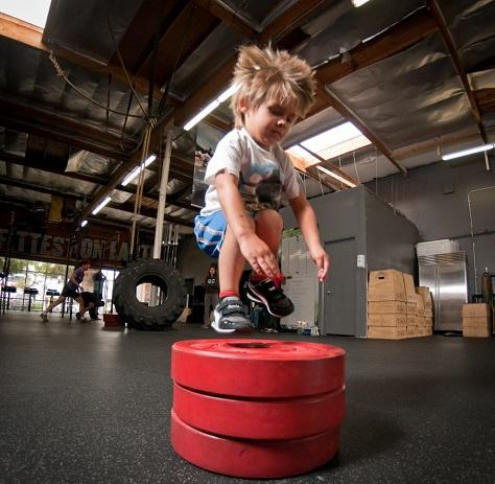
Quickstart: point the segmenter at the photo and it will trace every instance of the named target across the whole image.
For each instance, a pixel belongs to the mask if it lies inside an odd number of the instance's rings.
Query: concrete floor
[[[169,416],[172,400],[170,375],[170,347],[173,342],[183,339],[218,337],[214,332],[191,325],[177,324],[177,329],[169,332],[107,331],[100,323],[80,324],[54,316],[48,325],[41,325],[38,314],[9,313],[0,320],[0,483],[68,483],[72,484],[107,483],[223,483],[250,482],[209,473],[184,461],[174,453],[169,441]],[[467,339],[441,336],[393,342],[336,337],[314,338],[285,334],[254,336],[317,342],[342,346],[347,352],[347,416],[342,429],[339,455],[333,462],[307,475],[269,482],[286,483],[459,483],[494,484],[495,478],[495,339]]]

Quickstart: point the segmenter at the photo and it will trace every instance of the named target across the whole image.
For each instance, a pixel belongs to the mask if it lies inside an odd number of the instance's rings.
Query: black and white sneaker
[[[211,325],[215,331],[222,334],[243,333],[250,333],[254,330],[253,326],[246,315],[246,308],[240,299],[235,296],[230,296],[222,299],[214,310],[214,320]]]
[[[272,316],[280,318],[290,315],[294,310],[294,306],[290,299],[285,295],[280,287],[277,287],[271,279],[268,278],[261,281],[254,282],[249,278],[247,286],[248,290],[247,295],[252,300],[263,304],[266,306],[267,310]]]
[[[46,312],[42,312],[40,315],[41,318],[43,323],[47,323],[49,321],[48,318],[47,314]]]

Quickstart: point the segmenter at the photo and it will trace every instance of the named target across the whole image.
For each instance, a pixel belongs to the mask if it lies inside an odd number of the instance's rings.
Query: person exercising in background
[[[204,324],[201,326],[206,329],[211,328],[211,321],[210,317],[211,309],[214,310],[219,300],[219,281],[217,272],[216,267],[212,265],[209,269],[208,275],[205,279],[204,284],[205,294],[205,298],[204,305],[205,303],[204,314]]]
[[[76,319],[81,319],[89,308],[85,303],[79,291],[82,287],[81,284],[83,280],[85,271],[91,268],[91,262],[88,260],[81,260],[78,265],[77,268],[73,271],[63,289],[61,294],[57,300],[51,303],[41,315],[42,322],[46,323],[49,321],[48,314],[57,306],[65,301],[69,297],[78,302],[80,310],[76,315]]]

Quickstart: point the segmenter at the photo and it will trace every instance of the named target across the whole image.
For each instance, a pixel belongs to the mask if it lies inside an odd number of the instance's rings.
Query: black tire
[[[142,259],[131,263],[119,273],[114,286],[114,302],[117,312],[124,322],[136,329],[154,331],[171,329],[173,324],[184,310],[186,303],[186,288],[184,280],[178,271],[158,259],[146,260]],[[155,286],[159,286],[166,294],[166,298],[161,304],[151,307],[139,301],[136,295],[137,286],[143,283],[150,283]]]

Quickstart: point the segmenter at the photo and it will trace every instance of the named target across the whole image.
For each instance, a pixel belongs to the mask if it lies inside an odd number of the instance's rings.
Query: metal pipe
[[[484,152],[485,166],[487,171],[491,171],[490,161],[489,158],[488,151],[486,151]]]
[[[172,135],[171,130],[168,130],[167,135],[165,153],[163,162],[159,194],[157,218],[156,223],[153,253],[153,259],[161,259],[163,238],[163,230],[165,210],[167,188],[169,176],[172,146]],[[150,301],[151,306],[155,306],[157,304],[158,296],[158,288],[155,286],[151,286]]]
[[[479,293],[478,292],[478,288],[477,279],[478,276],[476,264],[476,255],[474,235],[473,221],[471,203],[471,193],[477,192],[495,188],[495,186],[490,186],[484,188],[472,190],[468,194],[468,205],[470,220],[470,232],[472,244],[473,259],[475,287],[475,294]]]
[[[163,163],[161,180],[159,192],[158,211],[157,215],[155,237],[154,241],[153,258],[157,259],[161,259],[161,251],[163,239],[163,229],[165,210],[167,186],[168,184],[172,145],[172,134],[170,130],[167,133],[165,155]]]

